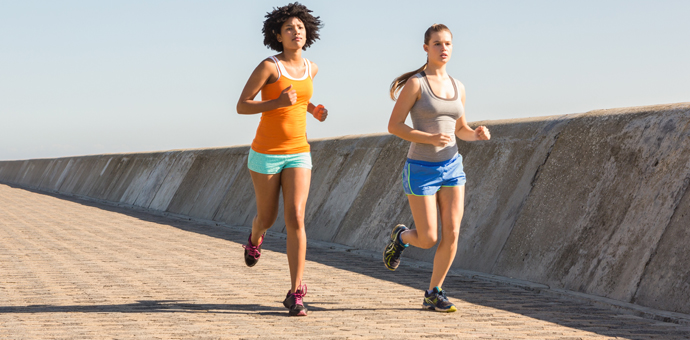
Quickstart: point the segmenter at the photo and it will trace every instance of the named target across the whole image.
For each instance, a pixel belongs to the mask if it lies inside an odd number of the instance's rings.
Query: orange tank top
[[[255,138],[252,143],[251,147],[255,152],[267,154],[291,154],[309,152],[311,148],[307,142],[306,129],[306,120],[307,108],[313,92],[313,87],[311,75],[311,63],[305,58],[305,74],[299,78],[292,78],[278,59],[272,56],[271,58],[274,62],[278,70],[278,80],[273,83],[265,85],[261,90],[261,100],[272,100],[278,98],[283,90],[291,85],[297,96],[297,100],[295,104],[262,113],[260,121]]]

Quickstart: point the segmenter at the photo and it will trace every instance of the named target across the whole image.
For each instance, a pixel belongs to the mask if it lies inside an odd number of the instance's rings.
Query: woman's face
[[[291,17],[282,25],[280,34],[277,35],[277,40],[283,44],[284,49],[301,49],[306,42],[306,29],[303,23],[299,18],[295,17]]]
[[[424,50],[428,53],[429,62],[441,63],[445,64],[449,61],[451,56],[453,47],[452,42],[452,36],[450,32],[446,30],[438,32],[433,32],[430,39],[428,45],[424,44]]]

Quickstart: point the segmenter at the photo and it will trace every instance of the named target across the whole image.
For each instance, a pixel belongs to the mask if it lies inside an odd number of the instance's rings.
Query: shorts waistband
[[[417,160],[407,158],[407,162],[414,164],[422,165],[427,166],[444,166],[449,164],[459,157],[459,154],[456,154],[455,156],[450,159],[444,161],[438,162],[432,162]]]

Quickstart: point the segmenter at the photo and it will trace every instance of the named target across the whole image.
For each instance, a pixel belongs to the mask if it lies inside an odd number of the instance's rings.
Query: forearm
[[[433,135],[419,130],[416,130],[404,123],[398,123],[396,124],[391,124],[388,129],[390,133],[398,137],[408,141],[416,143],[431,144],[429,140],[430,140],[431,136]]]
[[[468,127],[464,127],[456,131],[455,135],[461,140],[466,141],[478,141],[477,137],[476,132],[472,129]]]
[[[239,101],[236,107],[238,114],[255,114],[269,111],[274,110],[280,107],[278,101],[274,99],[275,100],[259,101],[251,100]]]

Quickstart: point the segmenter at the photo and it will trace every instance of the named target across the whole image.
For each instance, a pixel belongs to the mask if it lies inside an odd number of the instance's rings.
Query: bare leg
[[[307,240],[304,221],[305,215],[305,208],[309,191],[311,175],[311,170],[304,168],[287,168],[282,171],[281,183],[282,182],[284,205],[284,213],[286,226],[287,240],[287,252],[292,286],[291,291],[294,293],[302,280],[304,270],[306,254]]]
[[[432,276],[430,282],[429,289],[436,287],[441,287],[451,266],[456,254],[461,222],[464,211],[464,186],[458,186],[454,187],[442,187],[437,196],[441,215],[442,227],[442,234],[440,242],[435,253]]]
[[[436,195],[421,196],[407,195],[415,224],[415,229],[406,231],[402,233],[401,238],[404,243],[408,243],[416,247],[427,249],[433,247],[437,241],[437,202]]]
[[[278,212],[280,187],[281,181],[281,174],[276,174],[270,175],[258,173],[250,170],[252,180],[255,192],[257,210],[257,214],[254,218],[252,224],[252,229],[251,240],[252,244],[258,246],[262,235],[271,227],[276,220]]]

